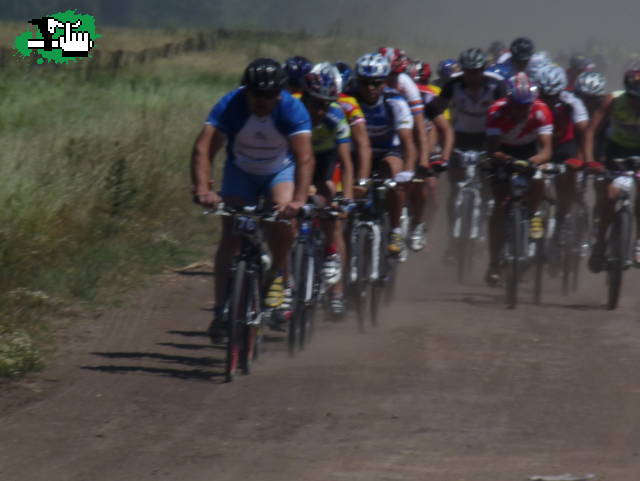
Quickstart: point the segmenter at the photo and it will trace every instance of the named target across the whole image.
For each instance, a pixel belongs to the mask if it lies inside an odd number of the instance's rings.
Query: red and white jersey
[[[411,77],[404,73],[400,73],[397,77],[397,82],[390,86],[399,92],[405,99],[409,105],[412,115],[417,115],[423,112],[424,106],[421,93],[418,87]]]
[[[551,112],[545,103],[538,99],[532,104],[527,117],[519,121],[515,119],[511,113],[510,105],[506,97],[496,101],[490,108],[487,115],[486,132],[488,136],[499,136],[501,143],[512,146],[520,146],[529,144],[536,141],[539,135],[553,135],[553,118]]]
[[[575,138],[575,124],[589,120],[589,116],[586,108],[581,100],[571,92],[564,91],[560,93],[558,102],[553,105],[548,105],[552,113],[554,122],[553,133],[555,145],[563,144],[572,140]]]

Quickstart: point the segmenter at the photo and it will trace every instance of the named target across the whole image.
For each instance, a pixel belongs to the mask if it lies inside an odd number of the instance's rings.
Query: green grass
[[[51,342],[50,320],[65,316],[58,306],[102,302],[139,283],[146,274],[191,262],[214,237],[213,221],[200,218],[199,210],[190,203],[188,168],[192,143],[214,101],[232,87],[236,77],[196,68],[182,68],[190,59],[178,58],[159,62],[145,69],[135,68],[114,78],[103,73],[89,83],[59,70],[53,73],[8,72],[0,81],[0,179],[0,299],[0,376],[14,376],[42,366],[38,349]]]

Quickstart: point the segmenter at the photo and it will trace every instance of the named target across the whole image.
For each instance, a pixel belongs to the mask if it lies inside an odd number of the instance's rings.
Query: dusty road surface
[[[504,310],[501,290],[488,289],[480,281],[480,271],[469,285],[457,286],[449,269],[443,268],[439,253],[413,255],[403,268],[396,303],[385,308],[382,326],[358,335],[353,318],[341,323],[322,323],[311,348],[294,359],[288,359],[281,338],[274,336],[253,375],[229,384],[222,384],[222,351],[211,346],[201,332],[210,318],[210,272],[162,276],[155,285],[137,294],[128,306],[91,321],[80,322],[65,332],[58,354],[45,371],[18,384],[4,385],[0,400],[0,481],[72,481],[225,480],[298,481],[363,480],[506,481],[525,480],[528,476],[593,473],[605,481],[637,481],[640,477],[640,305],[638,294],[639,272],[628,272],[621,309],[611,313],[604,310],[604,277],[583,274],[581,291],[568,299],[556,294],[559,284],[549,285],[542,306],[523,305],[516,311]]]

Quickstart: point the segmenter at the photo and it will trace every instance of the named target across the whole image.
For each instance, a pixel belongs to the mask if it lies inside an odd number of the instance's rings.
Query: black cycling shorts
[[[337,150],[333,150],[331,151],[315,154],[315,167],[312,184],[318,189],[324,188],[326,182],[332,180],[333,176],[338,160]]]

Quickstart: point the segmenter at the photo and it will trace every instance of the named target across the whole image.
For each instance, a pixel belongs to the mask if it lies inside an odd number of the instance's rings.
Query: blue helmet
[[[294,56],[286,60],[282,66],[287,76],[289,86],[295,88],[302,88],[305,75],[310,72],[313,66],[312,62],[304,56]]]
[[[353,80],[354,75],[353,71],[350,66],[346,62],[339,61],[334,64],[340,73],[342,80],[342,90],[345,91],[350,87]]]
[[[437,71],[440,78],[441,79],[446,81],[456,72],[460,71],[460,66],[457,60],[452,58],[448,58],[439,62]]]
[[[529,79],[526,73],[521,72],[508,79],[508,98],[513,102],[519,104],[531,104],[539,97],[539,90],[537,85]]]

